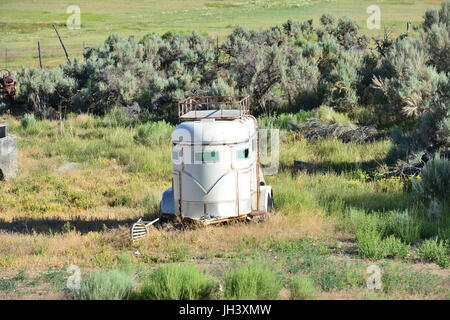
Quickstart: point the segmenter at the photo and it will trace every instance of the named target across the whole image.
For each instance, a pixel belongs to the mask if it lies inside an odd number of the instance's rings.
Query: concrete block
[[[14,176],[18,171],[17,139],[16,136],[8,135],[7,132],[8,123],[4,122],[0,122],[0,180],[6,180]]]

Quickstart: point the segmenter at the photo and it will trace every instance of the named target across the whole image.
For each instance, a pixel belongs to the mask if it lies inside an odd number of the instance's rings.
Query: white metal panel
[[[235,175],[231,172],[226,172],[216,181],[210,185],[206,185],[193,176],[188,175],[187,172],[183,172],[182,175],[182,199],[186,201],[220,202],[221,201],[231,201],[235,199],[235,188],[236,180]]]
[[[256,119],[251,116],[232,121],[216,120],[207,120],[184,122],[177,127],[173,133],[174,191],[175,208],[178,209],[178,203],[181,203],[181,213],[183,217],[206,220],[220,219],[248,213],[257,209],[257,154],[255,148],[257,131]]]
[[[208,144],[221,143],[235,143],[247,141],[256,134],[256,121],[249,117],[244,120],[224,121],[226,120],[207,120],[183,122],[176,127],[172,135],[172,142],[185,144],[198,143]]]
[[[251,197],[250,176],[251,170],[246,170],[248,171],[242,171],[238,173],[239,184],[238,189],[239,187],[239,214],[246,214],[251,212],[252,202]]]

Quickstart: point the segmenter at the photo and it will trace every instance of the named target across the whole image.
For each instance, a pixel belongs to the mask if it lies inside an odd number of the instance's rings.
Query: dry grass
[[[152,218],[156,212],[161,193],[170,185],[170,145],[148,146],[137,145],[133,139],[136,128],[104,127],[102,120],[88,115],[81,115],[65,121],[65,132],[61,133],[57,122],[38,122],[37,129],[25,130],[17,119],[9,117],[12,133],[19,135],[21,173],[10,181],[0,184],[0,278],[7,278],[24,267],[39,280],[38,274],[46,274],[48,268],[63,268],[73,264],[80,266],[84,271],[115,268],[121,265],[121,255],[129,255],[131,263],[153,268],[172,262],[186,261],[197,264],[219,279],[233,261],[243,261],[257,257],[270,261],[273,267],[282,271],[296,263],[290,256],[296,257],[303,252],[292,251],[284,257],[268,249],[268,244],[305,240],[324,244],[338,243],[336,257],[345,256],[353,247],[351,234],[341,227],[340,215],[347,206],[370,210],[403,208],[405,195],[401,189],[385,191],[375,183],[366,181],[360,176],[365,165],[380,160],[390,147],[390,142],[383,141],[368,145],[344,144],[334,141],[323,141],[313,145],[293,136],[284,136],[281,152],[282,171],[276,176],[266,178],[274,188],[277,214],[264,223],[235,223],[182,230],[169,224],[153,229],[148,237],[135,243],[130,242],[128,226],[140,217]],[[48,284],[50,280],[40,280],[34,287],[22,282],[12,297],[47,298],[51,297],[70,298],[60,289],[51,289]],[[329,293],[320,293],[317,298],[348,299],[375,299],[359,287]],[[289,167],[295,159],[316,162],[319,170],[315,172],[292,174]],[[79,166],[59,175],[55,170],[70,162],[79,162]],[[441,270],[439,276],[445,278],[449,270]],[[403,293],[399,298],[415,298]],[[0,291],[0,298],[6,297],[7,293]],[[432,296],[442,298],[440,293]]]
[[[88,115],[80,115],[66,120],[64,136],[60,133],[58,123],[48,122],[42,124],[37,135],[24,130],[17,119],[9,118],[12,132],[20,135],[20,174],[13,179],[0,185],[1,193],[0,235],[3,257],[0,261],[0,267],[42,267],[56,265],[78,264],[84,266],[96,266],[96,255],[103,255],[104,260],[112,260],[109,264],[114,264],[114,255],[121,251],[138,249],[145,256],[151,256],[154,261],[163,261],[168,259],[170,248],[180,244],[189,244],[189,255],[208,255],[223,251],[231,251],[257,248],[262,243],[271,240],[330,234],[333,229],[333,220],[324,218],[321,210],[298,210],[293,214],[285,215],[283,209],[266,223],[232,223],[225,225],[190,229],[182,232],[170,227],[155,229],[150,237],[135,245],[130,244],[127,237],[127,229],[132,222],[143,216],[149,217],[156,213],[161,192],[170,185],[170,176],[165,172],[161,178],[161,164],[155,161],[168,161],[168,157],[155,147],[147,147],[148,161],[156,163],[138,172],[130,172],[130,163],[122,163],[114,157],[100,155],[94,159],[86,153],[87,160],[78,166],[59,175],[55,170],[71,161],[72,148],[77,147],[79,142],[93,143],[103,141],[103,148],[112,153],[125,148],[129,153],[136,153],[141,146],[130,140],[134,129],[112,128],[108,129],[96,128],[95,118]],[[75,143],[65,147],[65,139],[71,139]],[[52,146],[61,152],[48,152]],[[95,130],[102,132],[94,135]],[[293,209],[286,207],[289,212]]]

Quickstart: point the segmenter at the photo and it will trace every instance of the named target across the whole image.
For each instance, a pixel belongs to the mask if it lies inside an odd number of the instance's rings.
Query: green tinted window
[[[200,162],[200,161],[205,162],[217,162],[219,159],[219,153],[216,151],[212,151],[210,152],[199,152],[195,153],[195,161]]]
[[[237,159],[240,160],[244,160],[248,158],[249,156],[249,150],[248,148],[246,149],[238,150],[237,153]]]
[[[179,152],[177,151],[173,151],[172,154],[172,159],[175,160],[179,160]]]

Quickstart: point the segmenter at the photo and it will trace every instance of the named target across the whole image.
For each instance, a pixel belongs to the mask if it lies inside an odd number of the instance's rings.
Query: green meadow
[[[26,0],[20,1],[0,0],[0,66],[15,70],[21,66],[39,66],[37,40],[41,41],[44,67],[50,67],[65,61],[65,57],[51,24],[56,24],[71,57],[81,57],[84,43],[88,46],[99,45],[111,32],[139,38],[151,32],[164,33],[168,31],[187,32],[195,31],[223,39],[237,24],[256,29],[280,24],[289,19],[303,20],[312,19],[316,21],[324,13],[331,13],[338,17],[347,16],[358,22],[364,32],[372,36],[381,36],[383,31],[367,29],[366,22],[369,15],[366,11],[369,5],[378,5],[381,10],[382,27],[391,27],[394,33],[399,34],[405,31],[407,20],[414,24],[419,24],[426,9],[439,6],[440,0],[298,0],[254,0],[250,1],[226,0],[134,0],[90,1],[84,0],[74,1],[56,0],[38,1]],[[81,30],[71,30],[66,27],[66,21],[71,14],[66,13],[68,5],[79,5],[81,12]]]

